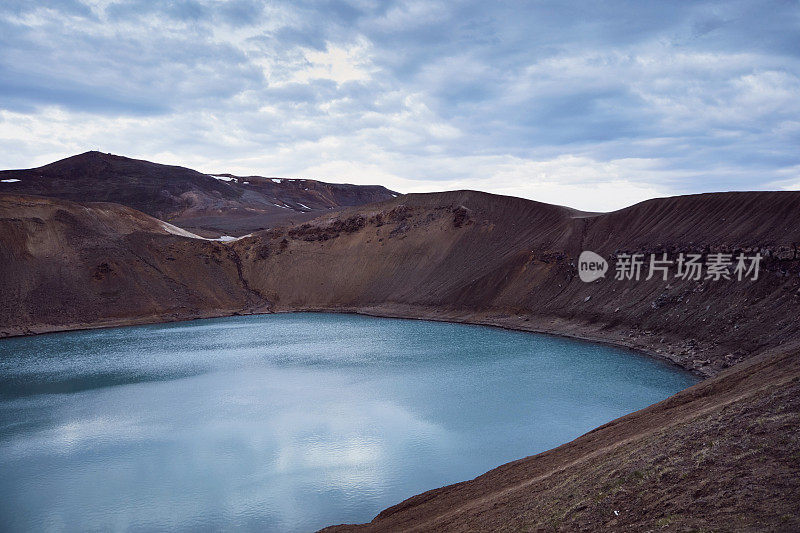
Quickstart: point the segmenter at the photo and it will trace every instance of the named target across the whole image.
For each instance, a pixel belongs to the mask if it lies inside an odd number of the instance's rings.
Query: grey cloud
[[[373,2],[369,1],[281,2],[186,0],[179,2],[121,1],[102,10],[66,0],[41,3],[6,2],[0,10],[0,107],[32,116],[48,105],[103,118],[142,116],[166,117],[172,137],[162,140],[162,151],[190,152],[205,142],[178,134],[181,122],[195,129],[198,114],[211,116],[241,140],[244,151],[264,152],[337,138],[371,145],[392,160],[433,160],[437,153],[454,159],[480,155],[540,159],[572,154],[601,161],[630,158],[653,160],[670,176],[667,186],[684,192],[705,186],[739,188],[776,179],[779,171],[800,164],[797,153],[800,80],[800,9],[797,2],[768,1],[588,2]],[[339,67],[312,65],[308,51],[325,52],[355,48],[367,77],[341,82],[321,74],[295,78],[295,73]]]
[[[74,81],[60,82],[56,80],[33,75],[17,73],[0,67],[0,92],[4,99],[4,108],[13,110],[33,111],[38,104],[56,104],[72,108],[101,113],[122,113],[132,115],[148,115],[165,113],[167,108],[147,98],[140,97],[135,94],[117,94],[104,88],[82,84]]]

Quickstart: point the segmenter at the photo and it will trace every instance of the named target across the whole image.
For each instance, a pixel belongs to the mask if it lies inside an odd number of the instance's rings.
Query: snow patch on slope
[[[192,238],[204,240],[208,240],[207,239],[183,229],[163,221],[160,221],[162,226],[164,230],[171,234]]]
[[[221,242],[225,243],[232,242],[248,237],[252,236],[252,233],[238,237],[225,235],[215,238],[206,238],[183,229],[163,221],[159,221],[164,229],[169,233],[175,235],[201,240]]]

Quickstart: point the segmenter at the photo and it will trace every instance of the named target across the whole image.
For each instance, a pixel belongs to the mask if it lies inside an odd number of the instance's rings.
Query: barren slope
[[[264,302],[244,287],[238,275],[236,258],[231,250],[219,243],[171,234],[180,230],[128,207],[104,203],[85,204],[28,196],[0,195],[0,282],[0,336],[104,325],[113,325],[227,314],[256,307],[264,310]]]
[[[424,195],[413,195],[315,220],[312,224],[267,232],[233,244],[244,260],[244,274],[250,285],[266,295],[277,311],[313,308],[484,322],[511,327],[572,334],[644,348],[708,376],[765,347],[774,346],[798,335],[797,307],[800,302],[800,264],[795,243],[800,243],[800,193],[725,193],[653,200],[615,213],[579,218],[569,209],[525,200],[473,192],[454,192]],[[610,258],[617,252],[659,252],[760,251],[765,257],[758,281],[729,281],[662,279],[617,281],[612,273],[590,285],[577,280],[575,262],[584,248]]]

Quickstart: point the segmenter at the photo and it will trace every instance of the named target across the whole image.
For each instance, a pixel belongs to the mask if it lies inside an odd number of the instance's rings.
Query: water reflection
[[[692,383],[692,378],[644,357],[603,346],[479,327],[337,315],[299,314],[225,319],[13,339],[0,342],[0,529],[17,531],[111,529],[246,530],[307,531],[332,523],[369,521],[379,510],[423,490],[473,477],[500,463],[556,446],[612,418],[657,401]]]

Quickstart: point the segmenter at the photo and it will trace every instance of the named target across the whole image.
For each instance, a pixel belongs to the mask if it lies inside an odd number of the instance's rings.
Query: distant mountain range
[[[166,165],[94,151],[90,151],[32,169],[0,171],[0,193],[16,193],[50,197],[75,201],[112,202],[127,206],[205,236],[215,237],[223,234],[237,236],[279,225],[301,222],[333,210],[389,199],[399,194],[382,187],[329,183],[307,179],[292,179],[255,176],[240,177],[229,174],[205,174],[183,167]]]

